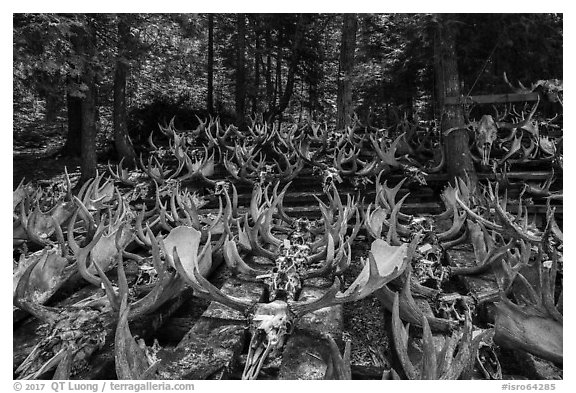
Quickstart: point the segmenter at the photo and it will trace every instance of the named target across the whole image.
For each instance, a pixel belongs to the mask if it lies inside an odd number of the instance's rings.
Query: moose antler
[[[348,302],[359,300],[371,294],[382,287],[388,282],[399,276],[406,268],[412,257],[414,248],[418,240],[417,236],[412,242],[409,247],[406,243],[400,246],[392,246],[380,239],[374,241],[368,257],[368,262],[364,261],[364,267],[362,271],[353,283],[344,292],[340,292],[340,281],[337,277],[332,286],[326,294],[320,298],[309,302],[294,302],[289,305],[294,314],[298,317],[318,309]]]

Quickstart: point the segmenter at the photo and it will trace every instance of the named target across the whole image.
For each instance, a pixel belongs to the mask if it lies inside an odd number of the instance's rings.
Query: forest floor
[[[21,180],[47,185],[64,180],[65,167],[73,181],[80,175],[80,158],[63,156],[58,153],[66,141],[66,131],[64,123],[60,119],[49,126],[44,121],[35,121],[27,123],[24,127],[16,128],[13,133],[12,147],[13,155],[13,190],[17,187]],[[97,147],[100,162],[107,149],[106,148],[110,143],[106,134],[98,138]],[[99,167],[105,167],[105,164],[99,164]]]

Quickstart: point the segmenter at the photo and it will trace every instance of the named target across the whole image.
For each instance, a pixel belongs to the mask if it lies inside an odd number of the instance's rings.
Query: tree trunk
[[[213,87],[213,80],[214,58],[214,42],[213,38],[214,24],[214,14],[208,14],[208,53],[207,76],[208,81],[207,90],[207,111],[211,116],[214,112]]]
[[[45,109],[45,120],[48,125],[55,123],[57,119],[58,113],[61,107],[61,96],[59,95],[60,91],[48,91],[45,97],[46,106]]]
[[[462,127],[443,137],[443,141],[445,152],[447,170],[451,183],[457,177],[464,179],[469,178],[474,186],[477,182],[477,178],[473,162],[470,155],[468,134],[464,128],[465,124],[462,105],[450,105],[445,103],[445,97],[459,97],[461,93],[455,46],[455,32],[452,27],[448,26],[447,21],[443,16],[439,16],[440,20],[437,25],[434,43],[435,69],[437,88],[437,96],[439,104],[442,132],[452,128]]]
[[[96,153],[96,135],[97,131],[96,124],[96,78],[95,71],[92,65],[93,59],[95,55],[95,31],[90,22],[86,22],[85,29],[78,29],[73,43],[76,53],[83,57],[85,64],[81,80],[86,87],[83,91],[84,95],[81,104],[81,118],[82,122],[81,143],[81,176],[78,184],[81,185],[96,175],[97,158]]]
[[[88,88],[85,93],[85,96],[82,102],[82,127],[81,150],[82,154],[81,165],[81,174],[80,185],[89,179],[95,177],[96,173],[97,160],[96,151],[96,136],[97,132],[96,125],[96,88],[94,72],[88,71],[84,82]]]
[[[269,123],[273,121],[276,117],[281,115],[286,108],[287,108],[294,89],[296,71],[300,60],[300,52],[304,37],[304,33],[306,25],[304,15],[300,13],[296,26],[293,39],[293,44],[291,57],[289,65],[286,86],[281,96],[277,107],[271,109],[266,118]]]
[[[283,37],[281,29],[278,34],[277,54],[276,59],[276,66],[275,79],[274,92],[272,104],[272,108],[275,108],[277,106],[278,98],[282,93],[282,49],[281,45]]]
[[[343,20],[341,46],[340,49],[340,62],[339,67],[337,99],[337,129],[343,129],[351,124],[353,110],[352,95],[353,89],[352,76],[354,65],[354,55],[356,44],[357,18],[357,14],[344,14]]]
[[[266,30],[265,37],[267,49],[267,56],[266,73],[265,78],[266,76],[266,99],[268,103],[272,102],[274,91],[274,87],[272,83],[272,57],[271,53],[272,49],[272,42],[270,30],[268,27]]]
[[[236,120],[237,125],[239,128],[243,126],[245,122],[245,109],[246,87],[245,62],[246,32],[245,23],[245,14],[237,14],[237,34],[236,57],[236,75],[235,98]]]
[[[125,162],[128,166],[134,166],[136,155],[131,141],[128,134],[127,123],[126,83],[129,66],[127,58],[128,54],[127,48],[130,37],[130,28],[124,15],[120,13],[118,23],[118,56],[116,60],[116,65],[114,81],[114,109],[113,113],[114,133],[114,138],[116,151],[118,158],[124,158]]]
[[[67,93],[67,118],[68,128],[66,141],[60,152],[61,155],[68,157],[80,157],[81,153],[81,143],[82,121],[82,99]]]
[[[260,83],[260,64],[262,60],[261,55],[260,34],[257,26],[255,26],[255,43],[254,76],[254,85],[252,95],[252,116],[256,116],[258,112],[258,102]]]

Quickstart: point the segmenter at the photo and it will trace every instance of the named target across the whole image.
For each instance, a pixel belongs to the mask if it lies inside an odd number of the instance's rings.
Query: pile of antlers
[[[172,123],[160,129],[169,145],[159,147],[150,134],[148,158],[139,157],[140,172],[108,164],[109,177],[99,173],[74,193],[67,173],[64,189],[47,191],[21,183],[13,193],[13,245],[22,251],[13,271],[13,297],[15,322],[30,314],[41,322],[33,348],[14,373],[20,378],[42,378],[54,371],[54,378],[67,379],[113,336],[118,378],[156,378],[158,347],[148,347],[131,334],[129,323],[153,312],[191,287],[195,296],[216,301],[242,313],[251,336],[243,379],[256,379],[268,357],[280,352],[300,318],[321,308],[356,301],[374,294],[392,314],[392,329],[400,366],[389,374],[395,378],[449,379],[465,376],[476,361],[483,370],[491,368],[476,358],[481,347],[490,356],[492,344],[521,349],[562,364],[562,293],[555,288],[562,275],[562,234],[550,202],[544,225],[538,226],[522,199],[524,194],[552,199],[562,198],[558,191],[550,191],[554,175],[542,185],[524,185],[513,215],[506,195],[499,195],[500,184],[488,185],[478,193],[462,179],[442,192],[445,211],[435,217],[418,218],[401,211],[408,194],[398,197],[408,178],[426,184],[425,175],[442,169],[444,154],[429,168],[411,157],[410,145],[419,135],[408,128],[393,140],[362,127],[359,122],[338,133],[318,124],[294,125],[283,129],[252,123],[246,136],[232,126],[223,129],[218,119],[211,118],[189,133],[177,131]],[[493,143],[508,151],[498,162],[504,168],[515,160],[552,157],[557,154],[552,141],[539,136],[533,119],[538,103],[526,118],[511,125],[484,118],[476,125],[483,130],[475,142],[486,164]],[[454,275],[469,275],[493,272],[499,287],[495,327],[476,334],[472,330],[470,308],[488,300],[440,292],[440,285]],[[284,199],[292,182],[307,166],[322,173],[324,198],[316,197],[321,217],[316,220],[289,216],[284,208]],[[240,277],[266,287],[265,298],[252,302],[226,295],[206,278],[216,268],[214,255],[220,252],[227,267]],[[342,277],[352,263],[352,247],[361,230],[373,240],[358,277],[345,289]],[[93,288],[91,297],[65,307],[45,306],[58,290],[80,280]],[[375,197],[366,207],[359,196],[342,199],[336,185],[348,178],[375,184]],[[441,253],[464,243],[472,243],[476,263],[470,266],[444,266]],[[405,322],[422,329],[422,360],[419,366],[407,354],[409,335]],[[349,346],[343,356],[334,349],[327,377],[349,378]],[[301,299],[300,293],[307,280],[320,277],[329,282],[329,289],[317,300]],[[154,185],[152,199],[138,205],[122,189],[137,189],[145,177]],[[201,210],[206,201],[185,187],[191,184],[213,190],[211,196],[219,208],[214,215]],[[235,181],[252,187],[249,206],[241,213]],[[450,334],[439,353],[432,344],[432,333]],[[386,176],[396,169],[408,177],[389,187]],[[220,182],[213,179],[220,163],[233,182]],[[491,128],[512,130],[500,140]],[[449,223],[442,231],[435,226],[442,219]],[[125,268],[135,264],[136,274]]]

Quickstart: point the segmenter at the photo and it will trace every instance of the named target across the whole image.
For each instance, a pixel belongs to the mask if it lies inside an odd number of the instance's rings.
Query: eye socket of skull
[[[285,324],[286,328],[286,334],[292,334],[294,329],[294,325],[292,321],[291,320],[287,320]]]

